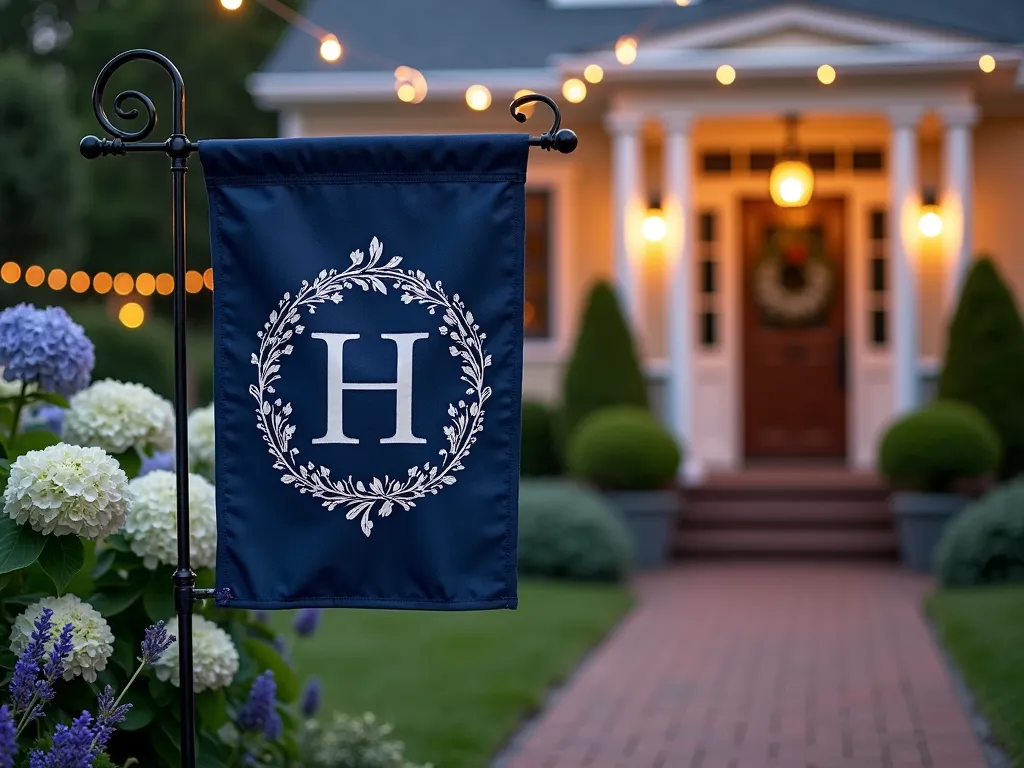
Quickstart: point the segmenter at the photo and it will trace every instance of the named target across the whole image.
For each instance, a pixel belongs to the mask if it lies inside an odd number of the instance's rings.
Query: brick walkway
[[[586,664],[541,719],[503,768],[974,768],[987,765],[919,610],[929,582],[885,565],[721,564],[685,566],[637,580],[638,608]]]

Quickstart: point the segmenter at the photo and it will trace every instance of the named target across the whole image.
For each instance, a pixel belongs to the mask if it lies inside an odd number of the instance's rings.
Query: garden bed
[[[928,599],[927,608],[944,645],[958,667],[984,715],[991,724],[994,735],[1016,766],[1024,766],[1024,586],[969,589],[939,592]]]
[[[624,588],[529,581],[520,584],[520,608],[516,611],[464,612],[414,612],[355,610],[326,611],[316,636],[298,641],[291,653],[300,676],[317,675],[323,684],[323,715],[339,710],[354,714],[372,710],[381,720],[395,724],[395,736],[406,743],[408,759],[450,768],[478,768],[486,764],[522,721],[543,704],[547,691],[570,673],[585,654],[618,622],[631,603]],[[283,630],[293,616],[279,613],[277,620]]]

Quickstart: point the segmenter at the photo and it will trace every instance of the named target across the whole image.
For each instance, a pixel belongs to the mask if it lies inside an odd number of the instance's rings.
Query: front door
[[[843,458],[846,453],[846,354],[844,269],[845,259],[845,207],[843,199],[816,199],[804,208],[785,209],[763,200],[744,200],[742,214],[743,284],[743,402],[745,455],[749,458]]]

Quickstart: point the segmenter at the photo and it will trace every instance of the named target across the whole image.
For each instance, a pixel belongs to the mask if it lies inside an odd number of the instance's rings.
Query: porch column
[[[946,233],[946,283],[945,288],[946,314],[949,318],[955,311],[962,285],[972,261],[973,185],[972,151],[973,126],[977,120],[977,108],[973,105],[964,105],[946,110],[941,113],[945,125],[943,190],[941,199]]]
[[[612,212],[615,280],[618,296],[639,346],[643,335],[642,313],[640,309],[640,285],[638,273],[638,241],[644,205],[642,140],[640,134],[642,116],[631,114],[610,114],[605,123],[612,136],[612,179],[613,195]]]
[[[899,416],[915,408],[918,398],[918,376],[917,267],[913,258],[914,229],[919,197],[917,128],[921,115],[921,110],[909,108],[891,111],[889,115],[892,129],[890,152],[890,195],[888,217],[892,287],[890,310],[892,335],[892,356],[893,416]]]
[[[664,129],[663,162],[663,208],[668,226],[664,250],[668,265],[667,307],[669,324],[667,337],[669,362],[668,399],[670,423],[678,439],[688,442],[692,435],[693,380],[692,359],[693,335],[692,279],[694,259],[693,255],[692,170],[690,133],[691,115],[684,113],[663,114],[661,121]]]

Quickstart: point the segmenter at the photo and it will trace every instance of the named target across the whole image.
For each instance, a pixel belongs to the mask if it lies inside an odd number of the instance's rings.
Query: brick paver
[[[583,667],[530,732],[504,768],[983,768],[986,764],[971,727],[960,706],[919,607],[930,582],[887,565],[718,563],[683,566],[636,580],[638,607]]]

